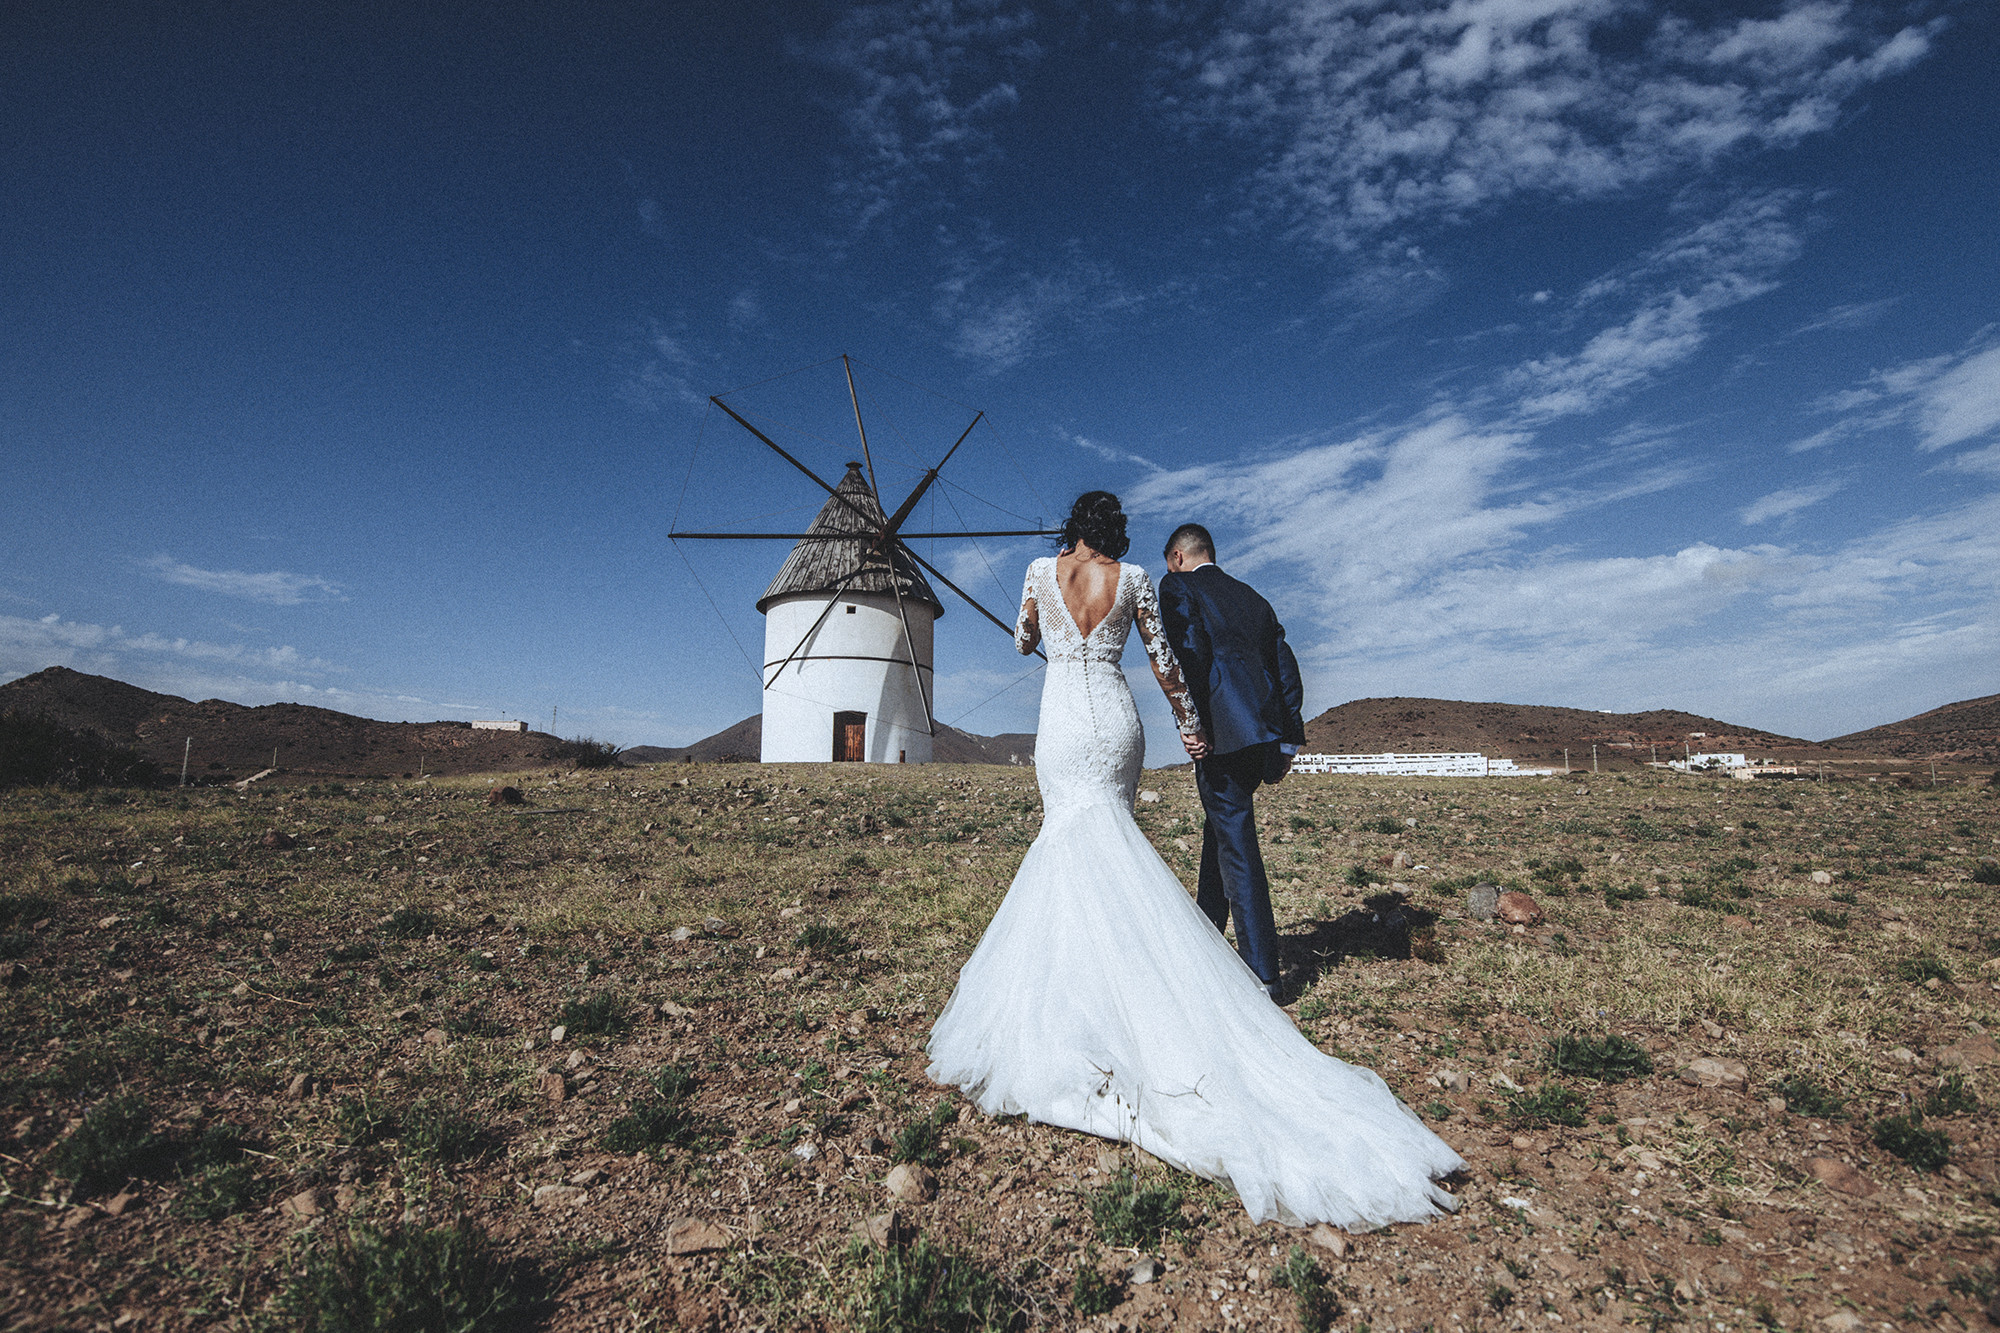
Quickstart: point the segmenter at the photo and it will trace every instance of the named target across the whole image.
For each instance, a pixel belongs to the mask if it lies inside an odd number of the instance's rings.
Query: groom
[[[1277,937],[1255,822],[1254,794],[1261,783],[1282,781],[1304,739],[1301,680],[1294,656],[1269,602],[1215,565],[1214,543],[1206,528],[1189,522],[1174,530],[1164,550],[1169,571],[1158,586],[1166,635],[1180,662],[1211,742],[1207,757],[1196,761],[1197,784],[1206,815],[1197,904],[1220,930],[1234,917],[1238,951],[1275,1001],[1282,1002]]]

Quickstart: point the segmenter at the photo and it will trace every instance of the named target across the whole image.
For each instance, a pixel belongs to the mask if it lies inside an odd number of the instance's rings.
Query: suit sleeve
[[[1306,742],[1302,716],[1303,696],[1302,678],[1293,652],[1286,641],[1282,624],[1276,624],[1276,653],[1280,691],[1285,710],[1284,733],[1280,738],[1282,743],[1301,746]]]

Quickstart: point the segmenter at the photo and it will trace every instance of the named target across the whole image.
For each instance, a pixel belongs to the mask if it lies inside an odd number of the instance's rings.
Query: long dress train
[[[1160,626],[1157,599],[1143,568],[1122,564],[1114,609],[1088,636],[1078,632],[1057,588],[1053,558],[1030,565],[1017,639],[1030,644],[1039,627],[1049,658],[1037,735],[1036,769],[1045,822],[931,1033],[929,1076],[959,1088],[987,1114],[1015,1114],[1133,1144],[1179,1168],[1233,1185],[1252,1220],[1362,1228],[1435,1216],[1456,1203],[1434,1180],[1464,1166],[1459,1156],[1420,1122],[1375,1073],[1321,1053],[1291,1024],[1146,839],[1131,815],[1144,751],[1139,718],[1119,661],[1135,619],[1184,732],[1199,726]]]

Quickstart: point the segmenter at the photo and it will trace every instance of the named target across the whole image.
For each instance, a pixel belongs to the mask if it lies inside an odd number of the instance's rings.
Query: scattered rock
[[[1432,1086],[1449,1091],[1468,1091],[1471,1086],[1471,1075],[1465,1071],[1449,1070],[1440,1070],[1432,1075],[1428,1081]]]
[[[1141,790],[1138,794],[1138,800],[1142,803],[1150,804],[1159,802],[1161,798],[1157,790]]]
[[[556,1070],[548,1070],[539,1075],[538,1086],[544,1098],[553,1103],[561,1103],[566,1099],[567,1085],[563,1074]]]
[[[448,1032],[441,1028],[433,1028],[426,1031],[422,1037],[425,1044],[434,1047],[441,1048],[447,1045],[449,1040]]]
[[[293,836],[278,830],[271,830],[264,834],[260,841],[260,845],[267,849],[280,850],[291,849],[297,846],[297,840]]]
[[[1490,1086],[1509,1092],[1520,1093],[1524,1091],[1522,1087],[1503,1072],[1498,1072],[1488,1076],[1488,1082]]]
[[[315,1081],[311,1075],[304,1073],[298,1073],[290,1080],[285,1091],[285,1097],[290,1100],[301,1100],[312,1092]]]
[[[1412,868],[1416,863],[1415,859],[1406,851],[1399,849],[1390,856],[1388,863],[1390,868],[1399,870]]]
[[[691,1217],[683,1217],[671,1221],[666,1228],[666,1249],[669,1254],[682,1255],[726,1249],[731,1241],[728,1233],[714,1224]]]
[[[96,1210],[86,1206],[79,1205],[69,1209],[62,1215],[60,1230],[71,1231],[87,1225],[99,1216]]]
[[[899,1248],[915,1238],[917,1228],[907,1221],[899,1211],[892,1210],[866,1218],[862,1226],[862,1233],[869,1243],[880,1249]]]
[[[1507,924],[1526,926],[1540,924],[1544,918],[1543,909],[1528,895],[1518,891],[1510,891],[1500,895],[1496,901],[1496,915]]]
[[[600,1168],[590,1167],[581,1170],[571,1175],[566,1182],[570,1185],[587,1188],[608,1179],[607,1173]]]
[[[553,1043],[560,1043],[565,1040],[567,1033],[566,1025],[556,1025],[550,1029],[549,1040]]]
[[[551,1209],[578,1206],[588,1198],[587,1191],[581,1187],[565,1184],[546,1184],[536,1188],[533,1193],[532,1205],[539,1209]]]
[[[1346,1259],[1352,1250],[1352,1243],[1347,1236],[1327,1223],[1319,1223],[1312,1228],[1307,1238],[1311,1244],[1327,1252],[1335,1258]]]
[[[1831,1333],[1853,1333],[1866,1327],[1864,1320],[1852,1310],[1839,1310],[1820,1319],[1821,1327]]]
[[[1144,1256],[1126,1272],[1126,1280],[1134,1285],[1144,1285],[1152,1282],[1160,1276],[1163,1270],[1161,1263],[1153,1256]]]
[[[792,1155],[802,1161],[811,1161],[820,1156],[820,1150],[817,1144],[809,1140],[800,1143],[792,1149]]]
[[[1500,897],[1498,886],[1490,883],[1478,883],[1469,891],[1467,899],[1467,912],[1473,919],[1482,921],[1493,920],[1498,914],[1498,905]]]
[[[120,924],[123,918],[116,915],[110,915],[96,921],[97,928],[106,930],[111,929]]]
[[[914,1163],[903,1163],[896,1166],[885,1179],[884,1185],[890,1195],[900,1201],[908,1203],[928,1203],[937,1196],[937,1178],[931,1170]]]
[[[1123,1167],[1123,1157],[1119,1151],[1111,1149],[1099,1150],[1096,1156],[1096,1165],[1099,1171],[1107,1175],[1114,1174]]]
[[[1906,1047],[1898,1046],[1887,1053],[1889,1058],[1905,1064],[1915,1064],[1919,1058],[1915,1052]]]
[[[658,1016],[663,1019],[689,1017],[694,1016],[695,1011],[672,1001],[662,1001],[657,1007]]]
[[[231,988],[230,994],[236,998],[240,999],[248,997],[251,992],[251,988],[247,982],[239,982],[237,985]]]
[[[1743,1062],[1715,1057],[1700,1057],[1690,1062],[1680,1075],[1684,1081],[1698,1086],[1716,1088],[1740,1088],[1747,1083],[1748,1071]]]
[[[372,825],[385,825],[387,822],[387,816],[383,814],[375,814],[368,817],[367,822]]]
[[[691,927],[681,926],[671,932],[669,938],[676,942],[685,942],[693,938],[695,932]]]
[[[1833,876],[1825,870],[1816,870],[1810,873],[1810,881],[1816,885],[1831,885],[1833,881]]]
[[[102,1211],[110,1217],[120,1217],[140,1198],[137,1192],[127,1190],[114,1196],[102,1205]]]
[[[511,786],[503,786],[490,792],[487,798],[487,806],[492,807],[507,805],[519,805],[523,803],[523,795],[518,788]]]
[[[1807,1157],[1802,1164],[1809,1174],[1827,1188],[1864,1199],[1873,1197],[1879,1192],[1874,1182],[1854,1167],[1839,1159],[1826,1157]]]
[[[29,969],[22,963],[16,961],[0,966],[0,979],[8,988],[16,988],[25,984],[29,978]]]
[[[738,938],[741,933],[740,927],[720,917],[710,916],[704,918],[702,924],[702,932],[712,938],[725,939]]]
[[[286,1216],[300,1219],[309,1218],[317,1215],[322,1211],[323,1203],[321,1192],[315,1188],[300,1192],[284,1200],[279,1206],[280,1213]]]
[[[2000,1062],[2000,1049],[1989,1034],[1980,1032],[1967,1034],[1959,1040],[1938,1050],[1936,1054],[1939,1063],[1967,1070]]]

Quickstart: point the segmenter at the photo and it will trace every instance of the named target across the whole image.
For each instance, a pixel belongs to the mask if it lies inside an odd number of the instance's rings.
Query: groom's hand
[[[1205,731],[1198,731],[1192,735],[1182,735],[1184,747],[1192,760],[1199,761],[1206,758],[1210,753],[1210,743]]]

